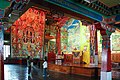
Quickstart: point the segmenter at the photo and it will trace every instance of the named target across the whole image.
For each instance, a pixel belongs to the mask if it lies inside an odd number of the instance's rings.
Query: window
[[[10,54],[10,45],[4,45],[4,61]]]

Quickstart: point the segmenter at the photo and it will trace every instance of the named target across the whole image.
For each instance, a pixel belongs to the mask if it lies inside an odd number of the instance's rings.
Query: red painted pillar
[[[4,28],[1,22],[0,23],[0,80],[4,80]],[[5,11],[0,9],[0,18],[2,18],[5,12],[3,12]]]
[[[60,54],[61,54],[61,36],[60,29],[61,28],[57,27],[56,40],[57,53]]]
[[[102,45],[102,55],[101,68],[101,80],[112,80],[111,66],[111,55],[110,42],[110,35],[112,34],[107,34],[107,31],[105,30],[101,30],[102,40],[103,38]]]
[[[2,25],[0,25],[0,80],[4,80],[4,56],[3,58],[4,51],[4,47],[3,49],[4,45],[4,32],[3,34],[4,30],[4,29]]]

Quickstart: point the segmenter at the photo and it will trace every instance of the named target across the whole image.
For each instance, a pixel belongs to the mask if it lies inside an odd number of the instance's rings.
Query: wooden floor
[[[43,80],[43,73],[42,75],[43,71],[42,73],[43,70],[42,69],[37,67],[38,66],[34,66],[34,68],[32,68],[32,74],[30,78],[27,73],[28,73],[27,70],[28,72],[27,66],[22,65],[18,65],[14,64],[16,65],[12,64],[13,65],[9,64],[5,64],[4,66],[5,68],[4,73],[5,71],[5,79],[3,80]],[[99,78],[89,77],[81,76],[79,75],[65,74],[52,71],[50,71],[48,72],[49,76],[47,80],[101,80]]]
[[[16,64],[18,65],[14,64],[5,64],[4,67],[5,79],[4,80],[43,80],[42,74],[43,72],[42,73],[42,68],[38,68],[36,65],[35,68],[32,69],[32,79],[29,77],[28,78],[27,70],[28,72],[27,66],[23,65],[20,65]],[[48,80],[100,80],[100,77],[96,78],[97,77],[91,77],[79,75],[70,74],[66,74],[58,72],[52,71],[47,72],[50,74],[48,75],[50,75]],[[120,71],[118,70],[114,70],[114,74],[112,71],[112,76],[113,76],[115,77],[111,80],[120,80]],[[79,65],[74,65],[77,66]]]

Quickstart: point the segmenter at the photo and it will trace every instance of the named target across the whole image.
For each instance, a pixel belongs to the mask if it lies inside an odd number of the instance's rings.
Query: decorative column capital
[[[115,21],[116,16],[114,16],[107,18],[103,17],[103,18],[102,22],[106,24],[110,24],[115,22],[116,20]]]
[[[111,32],[107,30],[100,30],[101,35],[103,36],[106,35],[104,36],[109,36],[110,37],[112,33],[113,32]]]
[[[106,35],[106,30],[100,30],[100,34],[103,36],[104,35]]]
[[[99,24],[101,24],[101,28],[104,28],[102,29],[107,30],[111,32],[115,32],[116,27],[115,29],[114,26],[107,24],[106,24],[102,22]]]
[[[101,35],[106,35],[110,36],[114,31],[115,33],[115,28],[111,25],[106,24],[102,23],[101,22],[101,27],[104,28],[100,30]]]
[[[61,31],[59,26],[56,26],[56,32],[60,32]]]
[[[107,36],[109,36],[113,33],[107,30],[106,31]]]

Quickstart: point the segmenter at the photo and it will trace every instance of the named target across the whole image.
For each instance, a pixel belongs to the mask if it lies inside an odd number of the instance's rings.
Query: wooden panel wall
[[[49,70],[59,72],[67,74],[70,74],[70,67],[68,66],[57,65],[53,64],[49,64],[48,67]]]

